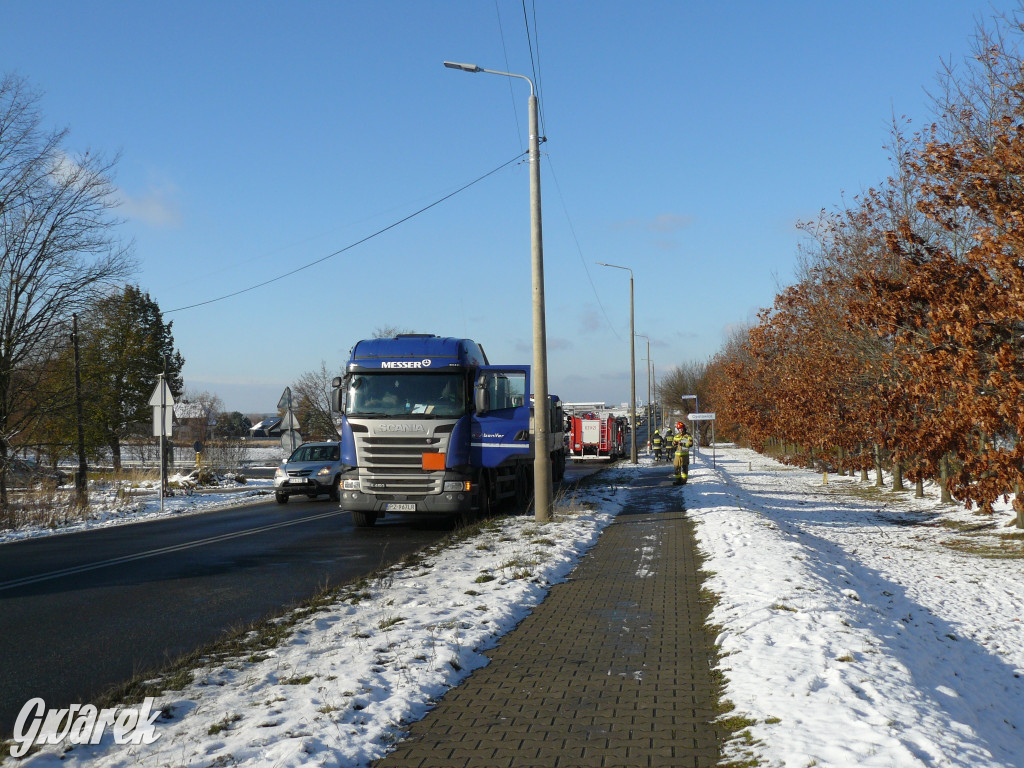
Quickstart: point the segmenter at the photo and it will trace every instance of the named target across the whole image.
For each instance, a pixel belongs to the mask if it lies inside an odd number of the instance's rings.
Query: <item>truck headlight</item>
[[[347,479],[343,481],[343,490],[353,490],[357,491],[360,490],[360,481],[357,479]]]
[[[471,483],[468,481],[463,482],[455,481],[448,481],[444,483],[443,490],[445,492],[458,492],[462,491],[469,492],[471,489]]]

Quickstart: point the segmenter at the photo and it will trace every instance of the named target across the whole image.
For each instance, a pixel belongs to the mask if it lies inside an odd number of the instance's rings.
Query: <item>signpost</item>
[[[290,387],[286,387],[278,403],[278,409],[286,411],[280,425],[282,446],[287,452],[288,457],[301,444],[302,438],[299,429],[299,424],[292,410],[292,395]]]
[[[716,465],[715,440],[715,421],[716,415],[713,411],[709,413],[692,413],[687,416],[688,420],[692,422],[707,421],[711,421],[711,425],[712,433],[711,440],[713,452],[713,469]]]
[[[164,462],[165,438],[173,434],[173,412],[174,398],[164,378],[164,374],[159,374],[157,384],[149,400],[149,405],[153,407],[153,434],[160,439],[159,447],[160,463],[160,511],[163,512],[164,508],[165,469]]]

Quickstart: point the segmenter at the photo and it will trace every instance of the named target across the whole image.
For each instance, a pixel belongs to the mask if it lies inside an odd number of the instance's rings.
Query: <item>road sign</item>
[[[301,434],[296,430],[286,430],[282,432],[281,441],[282,446],[290,455],[302,442]]]
[[[292,411],[288,410],[282,418],[279,428],[282,432],[290,430],[299,430],[300,424]]]
[[[290,387],[286,387],[283,392],[277,406],[278,410],[290,409],[292,406],[292,394]]]
[[[164,418],[163,429],[161,430],[160,416],[161,408],[159,405],[153,408],[153,437],[171,437],[173,430],[173,406],[169,405],[163,409],[164,413]]]
[[[160,378],[149,400],[148,405],[159,408],[162,404],[169,407],[173,406],[175,402],[173,396],[169,387],[164,379]],[[161,395],[161,389],[163,392],[163,398]]]
[[[713,412],[710,413],[692,413],[687,416],[688,420],[693,421],[714,421],[717,415]]]

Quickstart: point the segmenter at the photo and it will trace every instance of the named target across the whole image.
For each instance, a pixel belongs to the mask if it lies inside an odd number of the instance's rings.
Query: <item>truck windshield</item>
[[[464,375],[460,373],[431,373],[389,372],[367,374],[353,374],[348,381],[346,414],[351,417],[366,416],[388,417],[392,416],[432,418],[459,418],[467,412],[467,406]]]

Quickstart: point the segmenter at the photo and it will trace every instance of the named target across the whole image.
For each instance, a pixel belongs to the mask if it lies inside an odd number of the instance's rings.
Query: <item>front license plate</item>
[[[413,503],[388,503],[385,507],[385,511],[404,512],[412,512],[416,511],[416,505]]]

